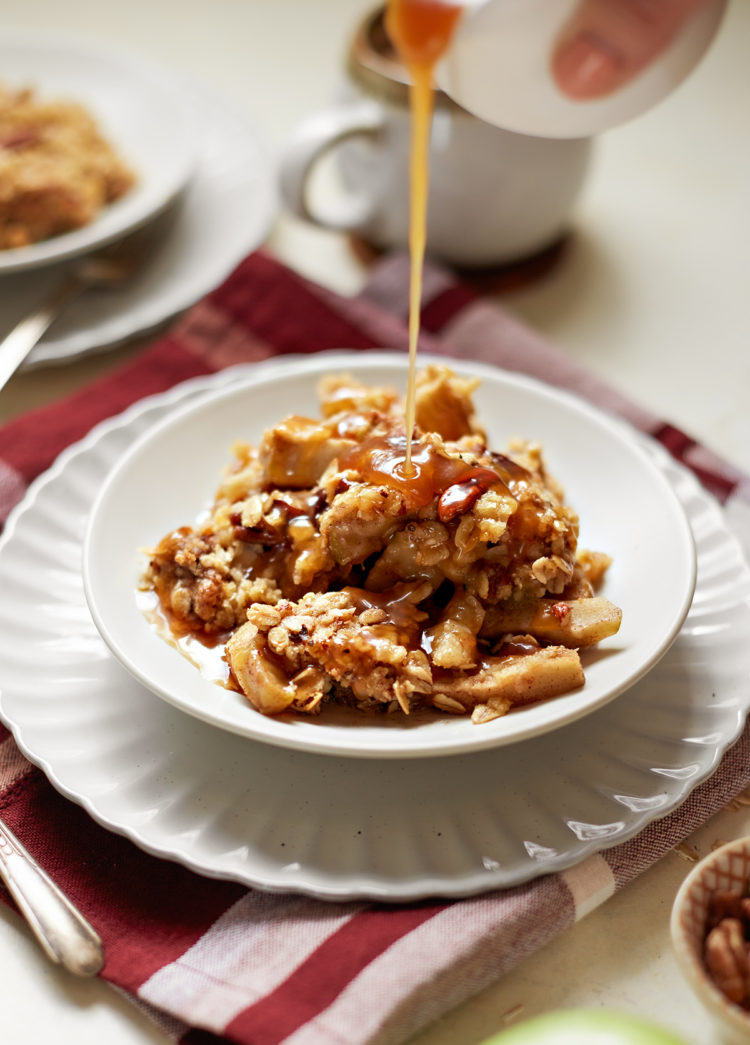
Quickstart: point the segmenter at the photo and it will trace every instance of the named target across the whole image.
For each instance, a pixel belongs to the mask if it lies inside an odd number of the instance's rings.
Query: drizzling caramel
[[[412,442],[415,419],[416,379],[416,358],[419,333],[423,265],[426,242],[427,201],[429,184],[429,140],[434,97],[433,75],[435,67],[449,45],[462,10],[461,5],[439,0],[388,0],[386,15],[386,28],[411,78],[410,96],[411,118],[410,199],[409,244],[410,248],[409,365],[406,404],[406,426],[405,469],[407,476],[413,474],[412,455]]]
[[[371,609],[377,609],[383,611],[386,615],[382,623],[396,628],[403,629],[413,625],[416,617],[424,617],[425,613],[420,613],[411,601],[413,585],[405,584],[400,591],[374,592],[359,588],[347,587],[342,590],[348,594],[358,614]]]
[[[343,455],[339,462],[341,470],[351,469],[357,472],[365,482],[384,485],[399,491],[404,497],[408,510],[413,511],[427,506],[438,498],[437,511],[439,520],[446,522],[469,509],[479,496],[491,487],[501,487],[501,492],[510,494],[509,484],[512,480],[528,477],[528,473],[513,462],[499,455],[497,469],[467,463],[460,458],[447,456],[430,443],[419,441],[414,443],[411,458],[411,472],[406,472],[406,439],[402,436],[370,438]],[[508,468],[502,467],[507,460]]]

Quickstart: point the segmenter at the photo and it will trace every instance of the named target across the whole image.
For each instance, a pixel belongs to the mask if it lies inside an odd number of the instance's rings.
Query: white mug
[[[438,90],[436,96],[431,141],[427,252],[433,257],[458,267],[475,268],[503,265],[528,258],[553,245],[566,231],[589,165],[591,138],[550,139],[514,133],[482,121]],[[404,248],[408,245],[409,124],[408,84],[404,70],[397,61],[384,30],[382,10],[367,17],[353,38],[348,57],[348,78],[340,99],[306,119],[291,134],[281,158],[280,175],[283,201],[294,215],[323,227],[353,233],[377,249]],[[319,160],[334,150],[342,189],[336,200],[314,199],[312,174]]]

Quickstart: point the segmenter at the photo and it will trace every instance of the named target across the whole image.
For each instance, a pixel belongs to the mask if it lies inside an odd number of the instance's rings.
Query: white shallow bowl
[[[41,101],[67,100],[81,103],[96,119],[100,132],[138,176],[136,185],[119,200],[105,207],[91,224],[79,229],[24,247],[0,250],[0,274],[34,268],[88,252],[107,244],[148,221],[178,195],[188,181],[196,156],[196,137],[185,98],[168,73],[146,59],[93,38],[82,38],[56,33],[3,30],[0,34],[0,63],[3,85],[10,89],[32,87]]]
[[[750,1040],[750,1013],[730,1001],[717,987],[708,973],[702,957],[710,900],[715,893],[750,894],[750,837],[744,837],[725,844],[700,861],[685,879],[677,894],[673,905],[670,928],[673,947],[678,962],[688,982],[716,1021],[718,1040],[727,1045],[742,1045]]]
[[[141,683],[181,710],[220,727],[257,740],[310,752],[378,758],[432,756],[476,751],[540,735],[599,709],[646,673],[671,645],[689,609],[695,582],[695,554],[690,528],[673,490],[630,430],[574,397],[531,380],[482,365],[461,363],[460,371],[483,379],[475,398],[479,416],[487,426],[491,445],[501,450],[514,435],[542,440],[551,472],[563,482],[569,501],[582,516],[581,546],[609,552],[614,558],[604,592],[624,610],[620,633],[583,657],[587,681],[583,690],[526,708],[479,727],[463,716],[369,716],[331,708],[319,717],[263,717],[240,695],[208,681],[187,659],[155,633],[136,605],[137,582],[146,562],[143,551],[172,529],[195,520],[211,499],[235,440],[257,441],[265,428],[291,413],[317,415],[316,382],[325,372],[348,371],[369,382],[405,387],[406,365],[403,355],[384,353],[339,353],[320,355],[244,376],[173,413],[131,447],[111,472],[93,508],[84,548],[84,585],[93,620],[112,652]]]

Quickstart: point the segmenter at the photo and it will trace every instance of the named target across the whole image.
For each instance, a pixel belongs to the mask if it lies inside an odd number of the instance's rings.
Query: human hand
[[[581,0],[574,14],[561,33],[552,57],[552,71],[559,88],[570,97],[581,100],[589,100],[607,95],[629,82],[666,48],[681,28],[696,11],[720,0]]]

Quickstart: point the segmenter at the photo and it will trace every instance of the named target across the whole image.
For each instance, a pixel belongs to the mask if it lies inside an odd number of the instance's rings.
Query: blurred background
[[[492,289],[507,308],[565,347],[571,356],[653,409],[750,469],[750,449],[738,461],[738,447],[750,447],[750,428],[746,413],[726,403],[727,381],[750,387],[750,354],[747,350],[748,242],[750,231],[750,142],[747,100],[750,95],[750,3],[732,0],[718,37],[701,65],[672,96],[642,117],[598,137],[590,172],[574,215],[572,233],[560,258],[542,277]],[[84,0],[4,0],[3,26],[65,31],[116,42],[203,82],[252,117],[277,157],[297,122],[332,100],[342,83],[344,56],[357,23],[374,5],[368,0],[238,0],[130,0],[92,6]],[[366,278],[369,261],[355,252],[346,236],[317,229],[279,212],[268,240],[269,248],[301,273],[346,294],[356,292]],[[19,378],[14,389],[14,405],[0,398],[0,410],[22,409],[24,386]],[[59,367],[59,392],[75,377]]]

